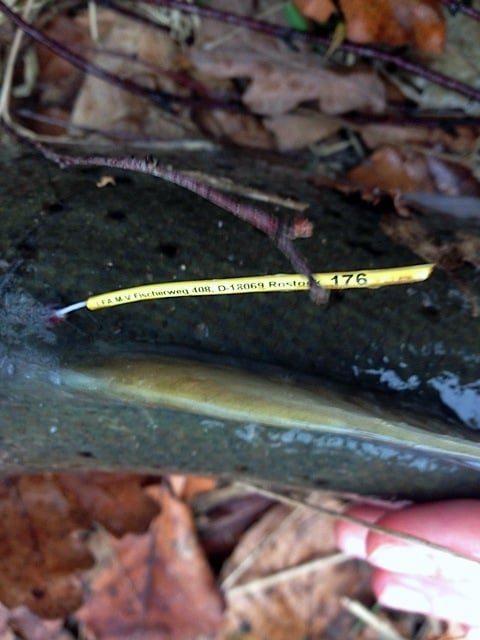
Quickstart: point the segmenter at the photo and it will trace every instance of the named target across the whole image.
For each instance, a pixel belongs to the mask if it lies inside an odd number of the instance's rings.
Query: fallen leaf
[[[197,496],[214,490],[218,483],[217,479],[210,476],[197,476],[171,475],[169,477],[170,484],[174,486],[174,492],[177,497],[189,503]],[[177,486],[173,485],[176,481]]]
[[[281,151],[288,151],[303,148],[325,139],[339,131],[343,125],[339,120],[334,117],[316,113],[302,114],[295,113],[280,115],[270,118],[265,118],[263,122],[264,126],[275,135],[276,147]]]
[[[37,80],[39,91],[39,103],[47,107],[66,107],[80,87],[84,75],[82,71],[73,66],[66,60],[42,45],[37,44],[35,48],[37,56],[39,74]],[[86,44],[88,40],[88,33],[70,17],[64,14],[57,14],[44,31],[46,36],[66,44],[73,49]]]
[[[272,509],[255,525],[247,532],[221,573],[226,582],[225,593],[228,604],[222,638],[229,638],[239,634],[246,640],[265,638],[273,640],[313,637],[337,637],[346,638],[354,622],[353,617],[345,611],[340,602],[340,596],[371,598],[369,583],[370,571],[366,565],[356,561],[330,562],[328,557],[335,553],[335,545],[332,518],[306,508],[292,509],[279,505]],[[235,585],[228,584],[228,577],[235,574],[245,562],[247,567]],[[294,567],[303,568],[299,575],[282,577],[282,571]],[[309,562],[319,559],[324,565],[309,571]],[[270,578],[264,588],[261,581]]]
[[[251,493],[234,485],[223,487],[196,496],[192,504],[197,530],[202,546],[215,566],[222,564],[235,548],[245,531],[265,513],[273,504],[272,500],[257,493]]]
[[[394,46],[412,45],[420,50],[439,54],[443,48],[446,34],[445,23],[441,8],[441,3],[437,0],[370,0],[367,4],[361,0],[339,0],[346,24],[347,38],[355,42],[364,43],[382,42]]]
[[[321,23],[326,22],[333,14],[337,10],[332,0],[294,0],[294,4],[305,17]]]
[[[461,165],[447,162],[435,156],[435,154],[423,153],[390,145],[385,145],[377,150],[360,165],[351,170],[347,176],[353,185],[369,188],[377,188],[391,193],[404,191],[435,192],[450,196],[480,196],[480,185],[470,171]]]
[[[440,118],[438,127],[416,126],[411,126],[404,124],[393,125],[387,124],[365,124],[354,128],[358,132],[366,146],[372,149],[386,145],[395,145],[418,144],[430,148],[434,146],[457,153],[466,154],[474,152],[479,134],[478,130],[467,126],[457,125],[453,128],[446,130],[442,128]]]
[[[91,526],[93,519],[100,520],[115,533],[123,532],[130,527],[134,530],[140,530],[152,516],[156,508],[140,486],[135,476],[108,476],[104,474],[94,474],[95,478],[80,474],[44,474],[5,479],[0,486],[0,517],[3,523],[0,535],[0,601],[10,608],[25,605],[40,617],[55,618],[67,615],[81,605],[80,571],[91,566],[93,559],[81,531]],[[113,506],[110,502],[117,495],[130,495],[130,504]],[[132,506],[132,498],[135,493],[133,504],[142,512],[131,516],[127,512]],[[130,484],[130,490],[126,492],[119,488],[125,483]]]
[[[432,69],[458,81],[476,88],[480,89],[480,50],[471,44],[478,42],[480,38],[480,22],[460,12],[453,14],[447,11],[447,38],[443,53],[433,56],[429,56],[422,62]],[[423,109],[435,112],[441,111],[456,110],[461,113],[477,116],[480,114],[480,105],[478,101],[453,91],[448,87],[442,86],[416,74],[401,73],[397,72],[389,74],[389,79],[400,89],[403,95]]]
[[[195,116],[196,124],[211,137],[222,142],[228,142],[242,146],[248,146],[259,149],[270,149],[274,148],[274,144],[273,137],[256,116],[247,114],[231,113],[227,111],[211,109],[212,110],[197,110]]]
[[[274,116],[286,113],[305,101],[317,100],[321,111],[328,114],[337,114],[358,110],[381,113],[385,106],[385,90],[382,82],[374,72],[368,69],[357,68],[350,70],[328,66],[321,66],[319,58],[312,54],[292,55],[291,51],[280,48],[259,52],[246,47],[241,51],[224,47],[221,53],[196,50],[192,58],[192,64],[205,74],[220,78],[250,78],[251,82],[242,96],[243,102],[255,113],[265,115]]]
[[[480,267],[480,236],[474,233],[458,232],[444,233],[439,235],[429,228],[427,223],[421,220],[418,216],[414,216],[409,219],[402,219],[392,214],[385,214],[381,220],[381,226],[384,232],[394,241],[408,247],[425,261],[437,264],[448,271],[453,271],[467,262],[476,267]]]
[[[346,26],[346,37],[353,42],[368,44],[373,43],[384,43],[395,47],[408,45],[412,45],[423,51],[438,53],[442,51],[446,34],[445,23],[441,9],[441,3],[437,0],[371,0],[367,2],[360,0],[339,0],[340,6]],[[333,8],[329,0],[296,0],[295,4],[305,16],[323,23],[331,16]]]
[[[176,68],[178,48],[169,34],[124,17],[111,11],[98,9],[97,18],[102,33],[101,44],[106,51],[114,51],[116,55],[108,55],[100,52],[92,58],[92,62],[110,72],[134,81],[148,88],[185,94],[185,90],[177,85],[168,73]],[[71,121],[73,125],[107,131],[112,130],[126,132],[136,135],[155,136],[167,139],[185,137],[185,126],[191,134],[196,128],[189,117],[183,118],[181,108],[174,119],[166,114],[151,101],[126,91],[120,87],[88,75],[85,79],[76,97],[71,116]]]
[[[102,524],[108,531],[117,536],[121,536],[128,532],[134,532],[138,533],[146,531],[152,519],[158,513],[158,507],[143,488],[144,477],[136,474],[122,473],[88,472],[84,474],[64,473],[55,475],[55,479],[65,494],[75,497],[80,507],[90,520]]]
[[[100,549],[104,557],[84,586],[87,602],[76,614],[83,634],[104,640],[159,640],[163,638],[183,640],[187,638],[211,638],[215,637],[223,616],[223,603],[206,560],[196,538],[191,513],[187,506],[164,487],[154,492],[162,511],[152,523],[148,532],[142,536],[128,535],[118,541],[109,536],[102,536],[103,545]]]
[[[434,191],[434,183],[429,174],[427,165],[423,156],[403,150],[397,147],[388,145],[380,148],[359,165],[349,172],[348,177],[352,184],[369,188],[376,187],[385,191],[395,190],[400,191]]]
[[[30,129],[40,135],[55,136],[61,136],[67,134],[70,114],[69,110],[63,108],[52,106],[47,106],[43,107],[39,106],[33,111],[21,109],[19,115],[21,115],[21,121],[27,124]]]
[[[74,531],[88,525],[88,520],[79,512],[77,504],[64,495],[51,476],[26,476],[5,481],[0,488],[0,510],[2,522],[0,537],[0,570],[2,577],[0,584],[0,601],[10,608],[23,604],[42,617],[60,617],[72,611],[81,604],[81,592],[78,571],[91,566],[93,559],[84,541]]]

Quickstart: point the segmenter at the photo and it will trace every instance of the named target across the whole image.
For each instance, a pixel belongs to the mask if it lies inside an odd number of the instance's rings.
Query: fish
[[[234,367],[168,357],[150,357],[128,355],[108,358],[97,363],[63,370],[60,375],[61,381],[67,388],[99,395],[127,403],[150,407],[162,407],[220,419],[320,433],[338,434],[368,441],[382,442],[407,448],[470,461],[475,465],[480,459],[480,445],[471,432],[466,440],[463,432],[438,419],[415,416],[408,412],[395,412],[356,396],[353,390],[343,393],[319,383],[300,383],[283,376],[263,375]]]

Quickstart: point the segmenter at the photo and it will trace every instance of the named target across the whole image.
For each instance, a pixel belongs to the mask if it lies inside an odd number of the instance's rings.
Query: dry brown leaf
[[[109,552],[98,565],[85,589],[89,593],[88,602],[75,614],[82,627],[82,632],[104,640],[160,640],[165,637],[170,640],[202,637],[207,638],[214,637],[221,622],[223,606],[222,599],[216,588],[211,571],[198,544],[190,511],[186,505],[164,488],[155,492],[161,508],[161,513],[152,523],[148,532],[141,536],[129,535],[118,541],[110,537],[103,538]]]
[[[59,486],[66,495],[74,496],[80,508],[89,516],[90,520],[102,524],[108,531],[117,536],[121,536],[128,532],[140,533],[146,531],[152,519],[158,513],[158,508],[155,502],[147,495],[142,487],[143,476],[133,474],[91,472],[87,474],[71,474],[67,473],[57,474],[55,478]]]
[[[203,548],[212,562],[217,566],[229,556],[237,545],[245,531],[265,513],[272,505],[272,500],[257,493],[247,493],[234,485],[219,488],[196,496],[193,501],[192,505],[195,515],[197,531]]]
[[[92,61],[108,71],[147,87],[185,94],[165,72],[174,70],[177,61],[178,49],[169,34],[123,17],[111,11],[98,10],[98,19],[102,33],[101,44],[103,48],[117,52],[117,56],[96,55]],[[162,110],[150,101],[125,91],[120,87],[103,81],[92,76],[87,76],[79,92],[73,108],[71,119],[73,125],[104,130],[119,130],[137,135],[157,136],[168,139],[184,137],[186,125],[191,132],[196,129],[190,119],[184,120],[180,111],[174,119],[163,114]]]
[[[406,219],[391,214],[382,216],[381,225],[384,232],[396,242],[408,247],[425,261],[434,263],[450,271],[460,267],[465,261],[480,268],[480,235],[472,233],[459,232],[444,236],[441,240],[433,231],[416,216]]]
[[[478,42],[480,38],[480,22],[461,12],[452,12],[446,11],[447,39],[445,47],[442,53],[434,56],[430,56],[424,61],[431,70],[475,88],[480,89],[480,50],[471,44]],[[399,73],[398,71],[390,74],[390,80],[402,93],[406,97],[421,108],[431,112],[446,111],[450,110],[459,114],[467,114],[476,117],[480,116],[480,106],[479,101],[451,90],[451,88],[438,83],[430,82],[420,75]],[[475,3],[477,10],[479,5]]]
[[[318,569],[287,580],[281,580],[265,589],[255,588],[255,580],[317,558],[331,555],[335,549],[332,519],[307,509],[300,508],[293,511],[283,506],[277,506],[271,510],[255,525],[246,534],[221,573],[226,577],[246,559],[253,557],[253,564],[242,574],[238,587],[227,587],[226,596],[228,605],[225,625],[222,638],[227,638],[236,633],[242,633],[241,637],[247,640],[262,638],[293,640],[308,637],[328,637],[328,629],[335,629],[335,637],[346,638],[354,620],[342,607],[338,598],[343,594],[352,597],[370,597],[369,584],[370,570],[363,564],[351,561]]]
[[[139,524],[143,526],[153,515],[155,507],[140,487],[135,475],[128,478],[131,487],[128,493],[130,504],[111,508],[110,497],[99,501],[105,493],[117,491],[118,477],[99,474],[93,480],[85,475],[45,474],[6,479],[0,487],[0,516],[3,524],[0,536],[0,570],[2,577],[0,584],[0,601],[9,607],[25,605],[41,617],[54,618],[69,614],[81,604],[81,585],[79,579],[79,571],[91,566],[93,559],[79,530],[89,527],[95,517],[116,532],[122,532],[130,528],[137,530]],[[139,508],[141,513],[132,516],[127,513],[133,501],[134,506]]]
[[[71,505],[69,500],[52,479],[46,476],[24,477],[4,482],[0,490],[0,511],[2,520],[0,570],[2,577],[0,584],[0,599],[8,608],[24,604],[43,617],[59,617],[72,611],[81,604],[81,592],[77,571],[91,566],[92,558],[83,541],[73,534],[74,530],[88,524],[79,512],[76,504]]]
[[[437,0],[371,0],[367,2],[360,0],[339,0],[346,28],[346,37],[353,42],[364,43],[384,43],[395,47],[407,45],[412,45],[423,51],[439,53],[443,50],[446,34],[445,22],[441,9],[441,3]],[[295,0],[295,4],[305,17],[321,22],[328,20],[335,9],[330,0]]]
[[[397,190],[402,191],[434,191],[434,183],[429,174],[427,165],[424,157],[417,153],[412,153],[393,146],[389,145],[378,149],[361,164],[350,171],[348,177],[353,184],[369,188],[376,187],[385,191]]]
[[[291,51],[279,49],[259,52],[246,47],[242,50],[223,48],[221,53],[213,52],[196,51],[192,58],[192,62],[202,73],[221,78],[250,78],[251,82],[242,97],[243,101],[254,113],[273,116],[284,114],[305,101],[318,100],[320,110],[328,114],[337,114],[357,110],[379,113],[383,111],[385,106],[385,93],[383,84],[376,74],[370,70],[357,68],[353,70],[337,69],[321,66],[318,58],[313,55],[292,55]]]
[[[475,150],[479,133],[475,128],[464,126],[458,126],[452,131],[442,129],[439,121],[439,126],[434,128],[418,126],[379,124],[368,124],[356,127],[356,131],[360,134],[365,145],[372,149],[386,145],[420,144],[431,149],[434,145],[441,145],[441,149],[446,149],[452,152],[464,154],[471,153]]]
[[[39,100],[41,105],[63,107],[71,100],[81,84],[84,75],[82,71],[72,66],[68,61],[54,53],[44,45],[36,45],[37,62],[39,71],[38,80],[38,86],[40,91]],[[73,20],[64,14],[60,14],[55,17],[44,31],[46,36],[67,44],[71,49],[86,44],[88,40],[88,33]]]
[[[320,141],[338,132],[342,125],[335,117],[312,113],[311,115],[305,115],[292,113],[264,119],[263,123],[266,128],[274,134],[276,142],[276,148],[282,151],[288,151],[303,148]]]
[[[196,124],[211,137],[222,142],[228,142],[242,146],[248,146],[259,149],[272,149],[275,147],[273,137],[256,116],[211,109],[213,110],[198,110],[195,116]]]
[[[305,17],[321,23],[326,22],[336,10],[336,8],[332,0],[294,0],[294,3],[298,9]]]
[[[202,476],[178,474],[168,474],[168,482],[172,491],[177,498],[189,504],[197,496],[206,493],[210,494],[218,484],[218,480],[216,478],[209,476]]]
[[[391,193],[404,191],[434,192],[450,196],[480,196],[480,185],[468,169],[460,165],[446,162],[432,155],[404,149],[391,145],[387,145],[378,149],[360,165],[350,171],[348,177],[352,184],[363,187],[372,188],[378,188]]]
[[[366,3],[362,0],[339,0],[346,25],[346,35],[349,40],[360,43],[385,43],[394,46],[412,45],[423,51],[434,53],[440,53],[444,45],[446,33],[445,23],[441,8],[441,3],[437,0],[370,0]]]

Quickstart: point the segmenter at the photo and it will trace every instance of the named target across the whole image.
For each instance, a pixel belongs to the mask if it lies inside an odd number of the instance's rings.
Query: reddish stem
[[[295,271],[304,275],[309,279],[311,299],[317,303],[324,303],[328,301],[329,293],[315,282],[312,272],[306,260],[295,248],[292,239],[295,235],[294,231],[287,225],[282,224],[277,217],[260,208],[242,203],[231,198],[209,186],[194,179],[190,176],[170,168],[157,165],[155,161],[126,157],[89,156],[81,157],[71,156],[57,153],[51,149],[39,144],[34,144],[44,156],[62,167],[75,166],[100,166],[142,173],[160,178],[184,188],[200,196],[248,223],[268,236],[279,249],[288,259]]]
[[[113,85],[118,86],[134,94],[150,100],[166,111],[172,111],[172,104],[186,104],[190,106],[197,106],[245,111],[243,105],[237,101],[227,101],[206,96],[201,97],[191,96],[179,96],[175,94],[143,86],[129,79],[110,72],[92,63],[65,46],[60,42],[47,36],[25,21],[16,13],[9,8],[4,2],[0,0],[0,11],[19,28],[33,39],[43,45],[81,70]]]
[[[147,4],[166,7],[220,21],[291,42],[300,40],[325,47],[331,46],[331,38],[307,32],[236,14],[215,9],[203,4],[193,4],[180,0],[142,0]],[[336,47],[342,51],[353,53],[358,56],[382,61],[424,78],[433,83],[480,102],[480,90],[441,73],[428,68],[385,50],[349,42],[343,42]]]

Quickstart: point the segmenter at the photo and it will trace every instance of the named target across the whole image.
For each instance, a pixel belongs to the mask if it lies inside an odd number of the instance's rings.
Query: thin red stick
[[[204,184],[181,172],[159,165],[154,161],[129,157],[86,156],[80,157],[60,154],[40,144],[34,144],[44,156],[62,167],[75,166],[99,166],[120,169],[155,176],[182,187],[194,193],[245,221],[268,236],[279,249],[288,259],[295,271],[304,275],[309,279],[311,299],[318,304],[328,302],[329,292],[318,285],[313,278],[312,272],[306,260],[294,247],[293,240],[295,233],[289,225],[282,224],[277,217],[257,207],[242,203],[227,196],[208,185]]]

